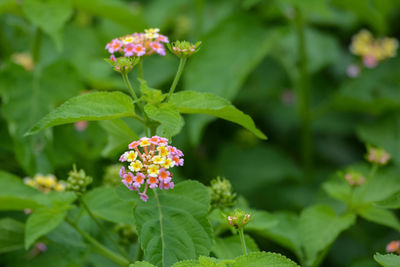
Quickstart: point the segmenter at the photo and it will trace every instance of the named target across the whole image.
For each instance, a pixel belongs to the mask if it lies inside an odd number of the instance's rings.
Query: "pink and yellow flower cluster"
[[[116,59],[115,55],[116,53],[124,56],[125,57],[141,57],[146,55],[150,55],[154,53],[164,56],[165,54],[165,48],[163,43],[169,43],[169,39],[166,36],[159,34],[160,29],[156,28],[146,29],[144,33],[135,33],[114,39],[106,45],[105,49],[111,54],[110,59],[115,60]]]
[[[138,192],[143,201],[147,201],[148,197],[146,193],[148,188],[173,189],[174,185],[172,178],[172,173],[168,170],[175,166],[182,166],[184,162],[183,158],[183,153],[175,147],[168,145],[168,139],[157,136],[150,137],[152,138],[142,137],[140,140],[130,143],[128,147],[130,150],[123,153],[120,158],[120,162],[128,162],[128,171],[123,165],[120,170],[120,175],[122,179],[122,183],[130,190],[134,190]],[[144,190],[141,192],[142,185],[144,185]]]
[[[364,65],[369,68],[375,67],[378,63],[380,61],[391,58],[396,56],[396,51],[398,47],[398,41],[394,38],[385,37],[381,39],[375,39],[369,31],[365,30],[362,30],[352,38],[352,42],[350,46],[350,51],[354,54],[362,57]]]

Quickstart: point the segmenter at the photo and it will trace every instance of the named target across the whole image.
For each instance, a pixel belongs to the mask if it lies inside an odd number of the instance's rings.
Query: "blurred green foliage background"
[[[396,0],[301,0],[208,0],[128,1],[104,0],[0,0],[0,169],[22,176],[52,173],[64,180],[73,163],[84,169],[100,185],[106,167],[117,162],[119,153],[129,140],[106,122],[89,122],[87,128],[79,130],[73,125],[59,126],[28,138],[23,134],[44,115],[71,97],[92,90],[126,90],[122,80],[103,59],[109,55],[103,47],[113,38],[151,27],[157,27],[172,40],[202,41],[201,51],[189,60],[178,89],[210,92],[228,99],[254,119],[258,127],[270,138],[262,142],[250,133],[234,124],[202,115],[188,115],[184,129],[172,142],[185,152],[185,164],[178,175],[178,179],[196,179],[206,184],[217,176],[224,176],[231,181],[236,192],[246,198],[252,207],[270,211],[285,210],[297,212],[311,203],[326,203],[336,205],[319,186],[338,170],[364,160],[366,142],[383,147],[392,155],[394,172],[399,176],[400,158],[400,62],[398,57],[383,62],[373,69],[363,69],[359,77],[350,79],[346,74],[347,65],[360,61],[348,51],[352,36],[362,29],[368,29],[376,36],[400,37],[400,3]],[[398,232],[360,220],[357,225],[344,233],[333,246],[323,266],[377,266],[370,256],[376,251],[382,251],[387,242],[398,237]],[[152,57],[144,62],[144,76],[152,87],[167,90],[177,68],[178,60],[171,55],[164,57]],[[301,139],[305,125],[301,104],[301,89],[304,83],[311,93],[308,113],[311,145]],[[305,32],[305,81],[301,71],[302,59],[295,13],[300,11]],[[280,252],[290,256],[290,252],[258,236],[257,241],[261,249]],[[135,123],[128,122],[133,130],[139,129]],[[21,52],[26,64],[21,66]]]

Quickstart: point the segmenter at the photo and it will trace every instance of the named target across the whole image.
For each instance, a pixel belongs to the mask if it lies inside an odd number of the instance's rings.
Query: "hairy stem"
[[[180,61],[178,69],[174,79],[167,97],[168,98],[173,94],[174,90],[175,90],[178,83],[182,74],[187,59],[185,58],[181,58]]]
[[[239,229],[239,233],[242,249],[244,255],[247,254],[247,249],[245,241],[244,232],[243,227],[240,227]]]
[[[40,28],[37,28],[35,34],[33,42],[32,51],[32,57],[35,64],[39,61],[40,57],[40,51],[42,39],[43,32],[42,31]]]
[[[298,44],[299,64],[298,69],[299,73],[298,86],[298,90],[299,112],[301,120],[301,147],[303,163],[304,173],[305,178],[309,179],[312,169],[312,159],[313,155],[312,148],[311,113],[310,102],[311,92],[308,69],[308,60],[306,51],[305,30],[305,22],[302,14],[300,10],[296,8],[296,18],[295,20]]]
[[[91,236],[82,230],[73,222],[67,219],[66,218],[66,222],[70,224],[79,234],[96,248],[100,254],[117,264],[121,266],[125,266],[125,267],[129,265],[129,261],[121,256],[121,255],[115,253],[104,246],[96,240]]]
[[[111,241],[121,254],[123,254],[125,258],[129,259],[129,256],[126,251],[119,246],[117,242],[117,241],[114,240],[108,231],[99,221],[90,210],[86,203],[85,202],[82,197],[79,197],[79,199],[81,206],[85,209],[88,214],[101,230],[103,234],[107,236],[107,238]]]

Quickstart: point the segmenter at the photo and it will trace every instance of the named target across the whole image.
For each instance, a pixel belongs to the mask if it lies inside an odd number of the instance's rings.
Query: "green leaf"
[[[157,134],[164,137],[169,138],[178,134],[181,130],[184,124],[183,118],[181,116],[178,110],[175,106],[168,103],[163,103],[158,106],[153,105],[148,103],[144,108],[144,110],[150,119],[154,120],[160,123],[160,125],[157,130]]]
[[[24,224],[11,218],[4,218],[0,220],[0,253],[8,252],[24,248]]]
[[[223,238],[216,238],[215,243],[212,250],[213,254],[220,259],[233,259],[243,254],[240,238],[238,235],[234,235],[236,236],[232,236]],[[245,234],[245,240],[248,253],[249,252],[254,252],[259,251],[258,247],[254,240],[249,236]]]
[[[267,238],[273,241],[290,250],[300,258],[302,257],[301,244],[300,238],[297,229],[299,223],[299,219],[297,215],[291,213],[285,212],[280,212],[278,213],[270,214],[270,219],[266,219],[265,216],[260,217],[267,220],[265,222],[261,222],[253,224],[252,220],[245,229],[247,229]],[[257,212],[254,217],[254,220],[258,220],[257,217]],[[272,221],[275,223],[268,223],[268,221]],[[269,227],[265,227],[266,224]]]
[[[105,220],[117,223],[126,224],[133,224],[134,219],[133,216],[133,206],[129,202],[125,201],[121,201],[116,194],[114,188],[110,187],[99,187],[90,191],[84,196],[84,200],[93,214]]]
[[[204,46],[188,63],[185,72],[184,80],[185,88],[196,91],[203,92],[208,92],[232,100],[236,95],[248,74],[254,69],[271,49],[278,40],[281,35],[280,29],[268,30],[262,26],[256,18],[240,14],[235,14],[223,21],[210,33],[202,38],[202,42]]]
[[[71,0],[65,0],[61,1],[57,0],[24,0],[22,3],[22,9],[27,18],[31,21],[31,23],[40,28],[45,32],[51,36],[54,40],[59,50],[62,46],[62,29],[64,25],[69,19],[73,12]]]
[[[218,260],[217,259],[203,256],[200,256],[199,260],[189,260],[181,261],[176,263],[171,267],[227,267],[227,265],[226,264],[222,262],[218,262]]]
[[[134,105],[132,99],[124,93],[118,92],[95,92],[73,97],[59,107],[51,112],[43,118],[30,129],[27,134],[29,135],[34,134],[46,128],[58,125],[80,121],[106,120],[130,116],[134,115]]]
[[[397,230],[398,231],[400,231],[400,225],[399,221],[396,216],[392,211],[372,206],[370,206],[358,211],[359,215],[365,219],[369,221],[390,227]]]
[[[169,102],[175,105],[180,113],[195,114],[205,114],[210,115],[230,121],[239,124],[253,133],[258,137],[262,139],[268,138],[258,129],[256,127],[251,117],[245,114],[241,111],[236,108],[227,100],[221,97],[211,94],[192,91],[183,91],[174,94],[171,96]]]
[[[298,267],[298,265],[294,262],[284,256],[280,254],[268,252],[254,252],[239,257],[235,259],[235,261],[232,265],[232,267],[241,267],[245,266],[258,267]]]
[[[137,224],[137,228],[146,260],[158,266],[170,266],[179,260],[192,259],[196,259],[201,255],[208,255],[212,245],[212,230],[206,216],[210,206],[210,194],[208,189],[203,185],[198,182],[192,181],[186,181],[179,184],[171,191],[158,190],[152,195],[147,203],[139,203],[135,210],[135,217]]]
[[[156,266],[150,263],[143,261],[137,261],[134,263],[129,265],[129,267],[156,267]]]
[[[323,189],[332,197],[345,203],[350,203],[352,198],[352,189],[350,185],[345,181],[343,176],[342,175],[338,175],[323,184]]]
[[[57,227],[61,223],[62,223],[67,213],[67,208],[39,208],[34,211],[29,217],[26,223],[25,234],[25,249],[27,249],[40,237],[48,233]]]
[[[373,204],[379,208],[397,209],[399,209],[400,207],[400,194],[396,194],[390,197],[375,203]]]
[[[387,254],[383,255],[379,253],[374,254],[374,258],[381,266],[386,267],[396,267],[400,266],[400,257],[399,255],[391,254]]]
[[[112,120],[107,120],[99,122],[101,126],[108,134],[108,139],[107,146],[103,149],[102,154],[104,156],[115,156],[115,154],[127,148],[127,145],[134,140],[139,139],[137,134],[121,119],[116,119]]]
[[[328,206],[318,205],[305,209],[301,214],[299,220],[299,233],[301,241],[305,251],[306,261],[308,266],[313,266],[319,256],[317,255],[333,243],[340,233],[351,226],[355,221],[356,216],[353,214],[349,214],[338,216],[332,208]]]

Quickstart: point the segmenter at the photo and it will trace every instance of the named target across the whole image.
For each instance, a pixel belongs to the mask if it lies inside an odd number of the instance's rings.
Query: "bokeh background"
[[[247,199],[251,207],[271,211],[285,210],[296,212],[313,203],[328,203],[335,206],[335,202],[324,193],[320,185],[342,168],[364,160],[366,143],[382,146],[393,155],[392,166],[398,170],[400,166],[400,61],[398,57],[380,63],[373,69],[362,68],[358,77],[350,78],[346,71],[350,64],[360,64],[360,58],[351,54],[349,47],[353,35],[366,28],[376,37],[400,37],[400,3],[396,0],[371,0],[359,1],[337,0],[212,0],[125,1],[108,0],[0,0],[0,169],[22,176],[53,173],[60,179],[65,179],[73,163],[93,177],[96,185],[101,184],[107,166],[115,164],[129,137],[115,130],[106,122],[92,122],[59,126],[28,138],[23,134],[43,116],[72,96],[95,90],[126,90],[121,78],[103,59],[109,55],[103,47],[113,38],[151,27],[157,27],[172,40],[202,41],[201,51],[189,59],[178,90],[193,90],[212,93],[226,98],[254,119],[257,125],[268,137],[268,141],[259,140],[249,132],[232,123],[200,115],[187,116],[183,131],[173,139],[173,143],[185,152],[185,165],[176,176],[178,180],[195,179],[207,184],[217,176],[225,177],[231,181],[236,192]],[[323,266],[376,266],[371,257],[375,251],[382,251],[388,240],[398,238],[398,233],[387,228],[360,220],[357,225],[346,231],[333,246]],[[179,60],[169,53],[166,57],[152,57],[144,62],[144,77],[152,87],[167,90],[176,72]],[[256,240],[261,249],[280,252],[293,257],[286,249],[258,236]],[[305,122],[301,99],[304,86],[309,89],[309,122]],[[305,50],[303,56],[299,37],[299,25],[303,27]],[[133,121],[127,121],[132,129],[143,135]]]

